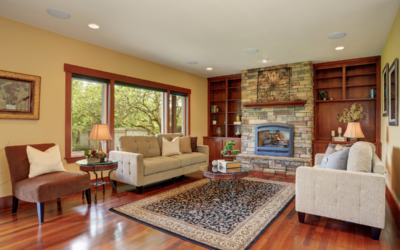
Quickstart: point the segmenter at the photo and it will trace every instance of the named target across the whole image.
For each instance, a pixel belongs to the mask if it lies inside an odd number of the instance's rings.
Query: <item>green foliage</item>
[[[342,114],[338,113],[336,116],[336,119],[340,121],[339,122],[347,123],[360,121],[364,119],[368,120],[368,117],[364,111],[363,113],[363,108],[360,104],[354,103],[349,110],[346,108],[344,109]]]
[[[226,143],[224,150],[221,151],[221,154],[224,155],[227,153],[228,153],[229,157],[231,154],[238,155],[240,151],[241,150],[235,150],[234,151],[233,146],[237,145],[232,141],[230,141]]]
[[[141,128],[146,130],[151,136],[161,132],[162,116],[162,93],[155,91],[116,85],[114,92],[114,128]],[[102,94],[103,84],[94,82],[90,82],[73,79],[72,90],[72,151],[79,151],[84,149],[80,143],[80,138],[82,131],[88,130],[90,131],[95,123],[102,123]],[[177,104],[176,111],[178,130],[181,129],[183,104],[183,97],[177,96]]]

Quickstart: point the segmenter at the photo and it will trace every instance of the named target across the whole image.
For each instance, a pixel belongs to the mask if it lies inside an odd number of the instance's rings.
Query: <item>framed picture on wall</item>
[[[389,69],[388,76],[388,93],[387,97],[389,100],[389,108],[388,113],[389,121],[389,125],[394,126],[398,126],[398,92],[399,94],[398,85],[398,58],[395,58],[394,62],[392,64]]]
[[[388,116],[388,112],[389,100],[391,98],[388,98],[389,94],[388,93],[388,78],[389,66],[387,62],[383,69],[382,74],[382,91],[383,99],[382,97],[383,103],[383,110],[382,115],[384,116]]]
[[[5,71],[0,70],[0,119],[26,119],[35,120],[39,119],[40,93],[40,85],[41,79],[39,76],[35,76]]]

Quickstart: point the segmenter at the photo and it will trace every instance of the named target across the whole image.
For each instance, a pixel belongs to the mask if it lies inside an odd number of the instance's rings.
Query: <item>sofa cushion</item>
[[[169,158],[173,158],[179,160],[180,162],[180,166],[183,167],[184,167],[200,163],[208,161],[206,155],[201,153],[194,152],[192,153],[188,153],[180,155],[177,155],[169,157]]]
[[[161,153],[159,144],[156,137],[154,136],[123,136],[118,139],[118,141],[119,147],[121,151],[142,154],[144,158],[149,157],[161,156]]]
[[[53,173],[42,175],[17,182],[14,186],[13,193],[18,199],[29,202],[39,203],[55,199],[76,193],[83,191],[91,187],[90,176],[91,175],[79,173],[65,172],[56,172],[58,173]]]
[[[183,136],[183,134],[181,133],[171,133],[167,134],[157,134],[156,137],[158,141],[160,151],[160,155],[162,155],[162,138],[164,138],[170,141],[171,141],[171,139],[176,137]]]
[[[191,141],[191,148],[192,152],[198,152],[197,145],[197,137],[190,137]]]
[[[145,176],[150,175],[161,172],[162,172],[180,168],[180,161],[171,157],[167,157],[159,156],[158,157],[154,157],[146,158],[143,159],[144,169],[144,174]]]
[[[167,156],[179,155],[181,154],[180,149],[180,137],[176,137],[171,141],[169,141],[165,138],[162,139],[162,156],[169,157]]]
[[[365,172],[372,172],[373,159],[374,157],[375,151],[375,147],[372,143],[360,141],[361,142],[356,142],[351,148],[349,154],[347,168],[348,171]]]

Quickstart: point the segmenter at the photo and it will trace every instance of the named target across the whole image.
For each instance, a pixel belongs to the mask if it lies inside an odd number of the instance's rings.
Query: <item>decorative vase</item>
[[[217,127],[216,132],[218,136],[221,136],[221,128],[219,127]]]
[[[239,122],[240,122],[240,118],[239,113],[236,118],[236,121]]]
[[[216,120],[213,120],[213,123],[214,125],[218,123],[217,122]]]

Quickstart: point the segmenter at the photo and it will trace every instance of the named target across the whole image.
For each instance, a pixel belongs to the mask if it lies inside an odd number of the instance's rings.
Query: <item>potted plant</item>
[[[224,150],[221,151],[221,153],[224,157],[224,160],[227,161],[234,161],[235,157],[235,156],[239,154],[240,150],[235,150],[234,151],[233,146],[237,145],[232,141],[230,141],[226,143]]]
[[[87,160],[87,163],[98,163],[103,162],[105,161],[106,153],[105,153],[101,151],[99,152],[94,149],[92,150],[85,150],[84,154]]]
[[[217,124],[217,116],[213,116],[213,121],[212,121],[214,125]]]
[[[348,137],[352,139],[352,141],[356,141],[358,137],[359,138],[364,138],[364,135],[361,129],[360,123],[363,119],[368,120],[368,116],[366,114],[363,110],[363,107],[359,104],[355,103],[351,106],[350,110],[346,108],[344,109],[342,114],[338,113],[335,118],[340,122],[346,123],[348,124],[344,137]]]

